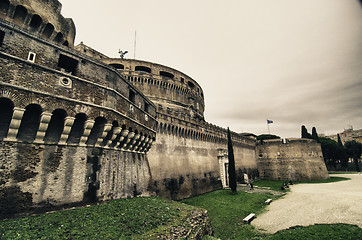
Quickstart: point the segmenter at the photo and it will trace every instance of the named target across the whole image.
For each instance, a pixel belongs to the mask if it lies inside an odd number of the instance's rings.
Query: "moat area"
[[[362,218],[361,220],[362,207],[361,203],[362,199],[362,175],[354,174],[338,174],[329,176],[344,176],[352,180],[331,183],[311,184],[303,184],[293,185],[290,192],[283,198],[271,203],[267,208],[265,213],[257,217],[251,224],[257,227],[265,230],[270,233],[274,233],[280,230],[299,225],[304,226],[316,224],[335,223],[340,223],[355,224],[362,228]]]

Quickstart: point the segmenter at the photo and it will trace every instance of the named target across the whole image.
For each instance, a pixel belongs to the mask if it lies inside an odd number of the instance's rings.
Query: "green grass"
[[[357,174],[357,172],[355,171],[330,171],[327,173],[332,174]]]
[[[265,187],[270,187],[271,190],[277,191],[281,191],[281,187],[283,184],[289,182],[285,180],[258,180],[258,181],[253,182],[254,186]],[[350,180],[350,178],[340,177],[331,177],[328,179],[322,180],[304,181],[299,181],[293,182],[293,184],[297,184],[304,183],[302,184],[309,183],[326,183],[337,182],[341,181]]]
[[[153,197],[149,198],[137,198],[116,200],[103,204],[94,206],[51,213],[40,215],[8,220],[0,221],[0,239],[138,239],[142,239],[151,238],[161,232],[167,231],[167,227],[171,225],[182,225],[183,221],[196,209],[194,207],[164,199]]]
[[[350,178],[340,177],[330,177],[329,179],[321,180],[305,181],[299,181],[295,182],[296,184],[301,183],[305,184],[316,183],[327,183],[343,181],[350,180]]]
[[[254,187],[255,186],[262,187],[270,187],[271,190],[277,191],[281,191],[281,185],[282,187],[284,182],[285,183],[289,181],[281,180],[260,180],[253,182]]]
[[[362,239],[362,229],[355,225],[343,224],[318,224],[305,227],[299,226],[293,227],[289,229],[280,231],[272,235],[271,235],[257,239],[270,240],[286,240],[290,239],[297,240],[307,240],[305,239],[312,240],[353,240]]]
[[[251,225],[242,223],[242,219],[252,212],[258,214],[262,213],[265,207],[264,201],[269,198],[275,200],[279,197],[268,194],[238,192],[233,196],[230,190],[220,190],[181,201],[191,206],[157,197],[124,199],[111,201],[100,205],[20,218],[0,221],[0,239],[156,239],[157,236],[165,234],[174,226],[186,226],[188,218],[198,209],[192,206],[200,207],[208,210],[212,227],[215,233],[215,237],[205,237],[204,239],[293,239],[362,239],[362,229],[356,226],[344,224],[316,225],[305,227],[295,227],[291,229],[281,231],[273,235],[268,235],[258,231]],[[278,191],[284,181],[257,181],[254,185],[269,187]],[[348,180],[348,178],[333,177],[328,180],[316,181],[312,183],[332,182]]]
[[[276,197],[265,194],[252,194],[238,191],[236,195],[232,195],[230,190],[221,190],[184,200],[181,202],[206,209],[208,211],[212,227],[215,233],[215,237],[223,239],[231,239],[237,236],[244,239],[261,235],[250,225],[243,223],[242,219],[251,213],[261,213],[265,205],[264,201],[269,198],[276,199]]]
[[[209,215],[214,232],[215,238],[206,236],[202,240],[225,239],[241,239],[278,240],[286,240],[290,239],[297,240],[324,240],[339,239],[343,240],[362,239],[362,229],[355,225],[341,224],[318,224],[305,227],[298,226],[285,230],[280,231],[272,235],[259,232],[251,225],[242,223],[242,219],[250,213],[261,213],[265,206],[264,201],[271,196],[264,194],[250,194],[238,191],[237,195],[232,195],[230,190],[222,190],[191,198],[182,202],[208,210]]]

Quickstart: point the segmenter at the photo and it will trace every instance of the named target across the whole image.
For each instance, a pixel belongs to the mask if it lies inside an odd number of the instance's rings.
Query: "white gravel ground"
[[[342,223],[355,224],[362,228],[362,175],[354,174],[338,174],[330,176],[335,176],[351,178],[351,180],[333,183],[315,184],[300,184],[291,186],[291,192],[279,200],[273,202],[266,208],[266,212],[257,217],[252,223],[257,229],[262,229],[269,233],[274,233],[280,230],[299,225],[304,226],[325,223]]]

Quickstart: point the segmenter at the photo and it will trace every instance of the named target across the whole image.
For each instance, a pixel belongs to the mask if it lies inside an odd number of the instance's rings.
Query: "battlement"
[[[282,144],[291,144],[306,143],[308,144],[316,142],[314,139],[300,138],[286,138],[284,139],[274,139],[260,140],[258,141],[258,145],[265,145]]]
[[[15,0],[0,0],[0,17],[4,20],[9,22],[44,39],[49,40],[57,44],[72,47],[74,46],[74,42],[76,31],[73,20],[69,18],[64,18],[61,14],[61,8],[62,6],[60,2],[56,0],[21,0],[23,1]]]

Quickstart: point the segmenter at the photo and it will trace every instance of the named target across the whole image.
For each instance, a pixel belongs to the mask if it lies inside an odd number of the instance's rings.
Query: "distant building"
[[[345,142],[354,140],[358,142],[362,143],[362,129],[357,130],[353,130],[353,127],[351,126],[349,127],[343,131],[344,132],[339,133],[342,143],[344,144]],[[325,136],[328,138],[332,139],[336,141],[338,141],[338,138],[336,133],[335,135]]]

